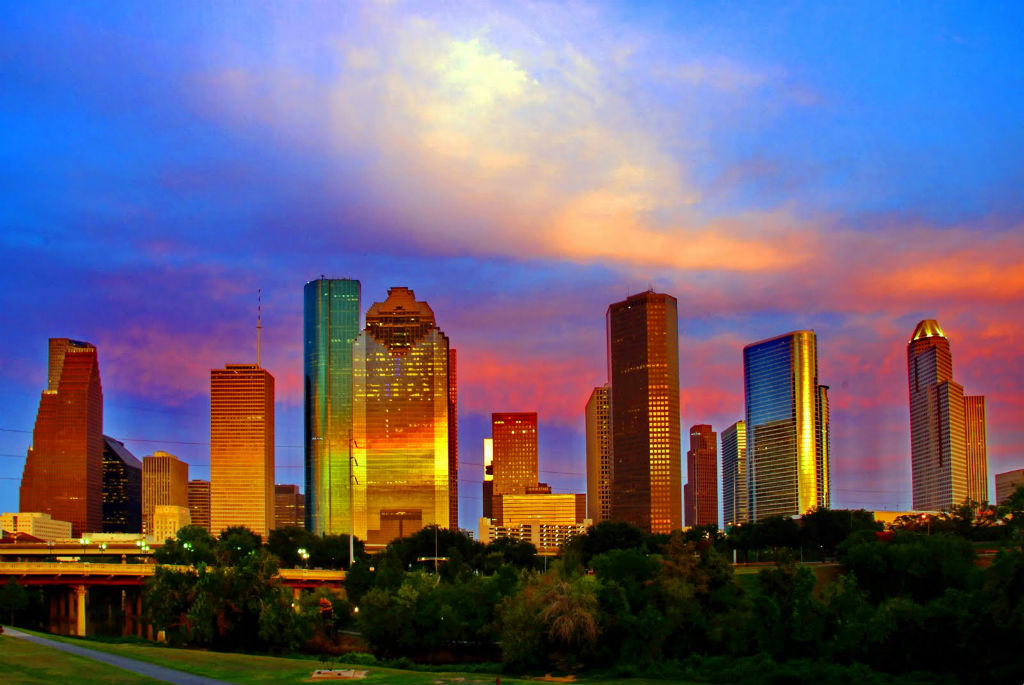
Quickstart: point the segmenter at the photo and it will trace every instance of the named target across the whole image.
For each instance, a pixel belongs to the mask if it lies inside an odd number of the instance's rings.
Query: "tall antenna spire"
[[[257,367],[261,366],[261,331],[262,327],[261,324],[261,296],[262,290],[260,287],[258,290],[257,325]]]

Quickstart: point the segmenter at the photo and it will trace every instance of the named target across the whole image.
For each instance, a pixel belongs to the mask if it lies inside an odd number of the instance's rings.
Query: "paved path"
[[[112,665],[122,669],[176,685],[234,685],[226,681],[218,680],[125,657],[36,636],[5,626],[4,637],[11,637],[25,640]]]

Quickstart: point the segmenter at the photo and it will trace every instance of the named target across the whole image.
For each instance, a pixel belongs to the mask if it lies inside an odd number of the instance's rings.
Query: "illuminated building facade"
[[[18,512],[0,514],[0,530],[13,535],[21,533],[46,541],[66,540],[72,538],[72,526],[70,522],[55,520],[49,514],[38,512]]]
[[[949,341],[936,320],[921,320],[907,346],[911,440],[913,506],[915,510],[946,510],[959,505],[969,498],[980,502],[987,500],[987,463],[985,439],[985,410],[983,397],[965,397],[962,386],[953,380],[953,366]]]
[[[124,444],[108,436],[104,436],[103,465],[103,518],[102,533],[140,533],[142,529],[142,463],[125,448]]]
[[[612,458],[611,518],[631,523],[648,532],[667,533],[682,526],[678,335],[676,299],[671,296],[648,291],[609,306],[606,317],[610,391]]]
[[[211,527],[210,512],[210,482],[203,480],[188,480],[187,493],[187,501],[192,525],[198,526],[210,531]]]
[[[298,486],[293,484],[276,484],[274,488],[275,492],[275,519],[274,530],[288,527],[303,527],[305,518],[305,497],[299,490]]]
[[[985,408],[985,396],[964,396],[965,420],[965,436],[967,487],[967,498],[978,503],[985,503],[989,501],[988,494],[987,451]]]
[[[274,451],[275,385],[273,376],[257,364],[227,364],[225,369],[211,369],[210,460],[210,529],[216,536],[227,527],[245,526],[266,540],[274,522]]]
[[[723,507],[723,519],[726,527],[749,522],[747,484],[746,433],[744,421],[738,421],[722,431],[721,440]]]
[[[995,475],[996,499],[996,504],[1003,504],[1016,490],[1019,486],[1024,485],[1024,469],[1017,469]]]
[[[92,344],[63,338],[51,338],[49,342],[48,384],[41,396],[33,434],[33,442],[27,453],[20,489],[20,510],[28,512],[45,512],[57,520],[71,522],[74,536],[103,529],[103,401],[96,348]]]
[[[751,520],[760,520],[767,517],[801,515],[817,507],[829,507],[829,427],[827,387],[818,385],[816,334],[812,331],[797,331],[748,345],[744,349],[744,381],[746,412],[745,418],[748,474],[748,503]]]
[[[573,536],[585,533],[592,521],[586,518],[586,494],[552,494],[503,494],[494,496],[494,518],[480,518],[479,525],[479,540],[486,544],[496,539],[504,537],[530,542],[535,546],[540,554],[549,555],[557,554],[560,546]]]
[[[493,480],[494,476],[493,465],[493,439],[489,437],[483,439],[483,461],[484,473],[482,487],[482,516],[489,519],[493,517]]]
[[[611,470],[612,466],[609,399],[609,388],[607,384],[600,387],[595,387],[586,405],[585,414],[587,495],[587,516],[596,523],[609,519],[611,511]]]
[[[492,423],[494,495],[513,494],[525,494],[528,487],[537,486],[538,479],[537,412],[526,412],[514,413],[505,413],[492,413]]]
[[[448,337],[437,327],[432,309],[424,302],[416,301],[414,291],[403,287],[390,288],[386,301],[373,303],[366,315],[366,328],[358,335],[353,350],[353,449],[356,483],[352,505],[355,515],[355,535],[377,547],[431,525],[450,526],[450,505],[454,484],[450,470],[450,351]]]
[[[154,535],[153,520],[155,507],[169,505],[187,508],[188,502],[188,464],[169,453],[157,450],[153,455],[144,456],[142,460],[142,517],[143,533],[150,537]]]
[[[191,520],[188,507],[172,505],[157,505],[154,509],[152,530],[149,534],[150,539],[162,543],[168,539],[175,539],[179,530],[183,527],[191,525]]]
[[[353,345],[360,332],[361,286],[358,280],[321,278],[307,283],[304,289],[304,337],[305,463],[306,528],[317,534],[348,534],[350,530],[350,479],[349,450],[353,427]]]
[[[449,529],[455,531],[459,530],[458,521],[458,423],[457,362],[457,351],[450,348],[448,362],[448,429],[449,439],[448,443],[449,457],[448,466],[449,488]]]
[[[710,425],[698,424],[690,428],[690,448],[687,454],[688,481],[684,488],[684,514],[686,526],[697,526],[718,525],[717,435]]]

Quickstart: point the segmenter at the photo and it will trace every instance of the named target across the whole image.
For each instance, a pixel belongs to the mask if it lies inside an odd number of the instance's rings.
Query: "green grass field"
[[[0,682],[11,685],[50,685],[54,683],[72,683],[83,685],[160,685],[160,681],[134,674],[93,660],[62,652],[55,649],[4,635],[0,640]]]
[[[181,649],[152,644],[130,643],[120,644],[36,633],[41,636],[213,678],[221,679],[241,685],[274,684],[289,685],[319,682],[309,679],[313,671],[325,667],[318,659],[290,658]],[[339,681],[372,684],[417,685],[489,685],[496,682],[496,674],[449,671],[416,671],[351,664],[339,661],[331,664],[331,668],[350,668],[368,671],[366,678],[358,681]],[[581,678],[578,683],[625,683],[631,685],[664,685],[669,681],[645,679],[629,679]],[[502,685],[535,685],[544,680],[537,678],[511,677],[501,674]],[[140,680],[98,680],[97,683],[151,683],[156,681]],[[25,683],[59,682],[40,678]],[[73,678],[63,682],[80,682]],[[97,663],[97,668],[106,668]]]

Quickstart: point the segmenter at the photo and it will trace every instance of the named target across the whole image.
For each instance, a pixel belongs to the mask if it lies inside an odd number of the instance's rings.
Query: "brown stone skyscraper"
[[[611,517],[637,526],[648,532],[667,533],[682,526],[681,489],[679,371],[676,299],[668,295],[647,291],[610,305],[606,313],[613,459]]]
[[[257,364],[227,364],[225,369],[211,369],[210,519],[211,533],[217,535],[228,526],[245,526],[266,540],[274,524],[274,377]]]
[[[102,530],[103,516],[103,402],[96,348],[90,343],[58,338],[49,340],[48,388],[42,392],[33,435],[33,442],[26,459],[20,491],[20,510],[24,512],[46,512],[54,519],[71,522],[73,536]]]
[[[600,387],[595,387],[587,403],[585,411],[587,498],[587,516],[596,523],[609,519],[611,506],[611,470],[612,466],[609,400],[609,388],[607,384]]]
[[[980,397],[965,398],[962,386],[953,380],[953,366],[949,342],[936,320],[923,320],[917,326],[907,348],[910,412],[913,507],[917,510],[943,510],[959,505],[976,494],[987,500],[987,471],[984,442],[984,400]],[[968,461],[968,441],[969,435],[973,444],[970,450],[971,462]]]
[[[514,494],[526,494],[528,488],[538,485],[537,413],[533,412],[507,413],[492,413],[493,487],[493,495]]]
[[[690,526],[718,525],[717,434],[710,425],[699,424],[690,427],[690,449],[687,454],[688,481],[684,489],[684,505],[685,525]]]

